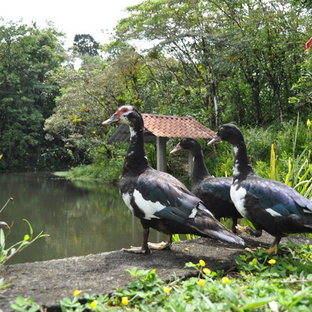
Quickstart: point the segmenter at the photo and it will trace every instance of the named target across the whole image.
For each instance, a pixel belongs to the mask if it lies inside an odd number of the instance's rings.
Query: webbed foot
[[[266,251],[270,254],[277,254],[278,250],[278,246],[281,239],[281,237],[275,237],[275,239],[272,244],[270,248]]]
[[[171,247],[171,242],[167,242],[163,241],[159,243],[154,243],[148,242],[148,247],[151,249],[155,250],[159,250],[170,249]]]
[[[253,236],[258,237],[260,237],[262,235],[262,231],[260,230],[256,230],[252,228],[249,226],[242,226],[238,224],[237,224],[235,228],[240,232],[246,233]]]
[[[144,254],[146,255],[151,253],[151,252],[149,248],[145,248],[145,249],[141,247],[130,246],[132,247],[130,248],[123,248],[120,250],[130,253],[140,254]]]

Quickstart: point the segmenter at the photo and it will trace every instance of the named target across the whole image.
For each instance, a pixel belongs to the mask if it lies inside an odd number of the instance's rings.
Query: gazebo
[[[146,143],[156,143],[157,157],[157,170],[166,171],[166,143],[169,138],[179,137],[180,138],[187,137],[211,139],[216,133],[191,117],[185,117],[149,114],[142,113],[144,124],[144,139]],[[109,143],[118,142],[125,142],[129,141],[129,128],[125,125],[120,125],[115,131],[109,139]]]

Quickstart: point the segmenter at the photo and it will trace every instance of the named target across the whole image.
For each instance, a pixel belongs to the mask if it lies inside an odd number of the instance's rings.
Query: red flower
[[[305,52],[306,52],[310,50],[310,48],[312,42],[312,38],[310,38],[305,44],[306,50],[305,48]]]

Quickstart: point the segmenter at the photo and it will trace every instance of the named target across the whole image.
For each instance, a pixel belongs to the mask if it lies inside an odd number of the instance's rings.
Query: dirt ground
[[[38,262],[0,266],[0,276],[7,283],[12,283],[9,287],[0,290],[0,312],[11,311],[10,306],[17,296],[33,297],[37,303],[47,307],[47,311],[59,311],[59,301],[64,297],[72,297],[74,289],[80,289],[84,292],[91,294],[97,294],[113,292],[117,288],[125,287],[132,279],[127,270],[136,267],[140,269],[155,269],[160,278],[167,280],[175,274],[179,276],[187,276],[194,274],[193,270],[184,268],[185,263],[191,261],[196,264],[202,258],[206,263],[207,267],[213,270],[222,269],[226,271],[234,267],[236,257],[244,251],[210,239],[200,238],[198,239],[174,243],[171,250],[154,251],[149,255],[140,255],[132,254],[121,251],[116,251],[77,257]],[[252,248],[257,246],[266,247],[273,241],[272,235],[264,234],[260,238],[254,239],[243,235],[248,248]],[[288,241],[292,241],[298,244],[311,244],[312,240],[304,237],[282,238],[282,244]]]

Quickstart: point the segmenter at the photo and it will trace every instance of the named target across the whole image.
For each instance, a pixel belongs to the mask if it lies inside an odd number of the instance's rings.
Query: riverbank
[[[237,249],[225,244],[209,239],[199,238],[199,239],[174,243],[171,250],[155,251],[149,256],[131,254],[121,251],[116,251],[62,259],[4,266],[0,268],[0,275],[10,286],[0,291],[0,308],[4,312],[10,311],[10,303],[14,302],[17,296],[33,297],[37,303],[47,307],[47,311],[59,311],[58,304],[63,297],[72,297],[73,290],[78,289],[90,294],[112,293],[117,287],[125,287],[132,280],[128,270],[134,267],[146,270],[155,269],[160,278],[166,280],[175,274],[179,276],[187,276],[194,274],[194,270],[184,267],[186,262],[197,263],[201,258],[205,261],[208,268],[212,270],[231,270],[235,265],[235,260],[243,250]],[[253,248],[257,246],[266,247],[272,240],[271,235],[265,234],[259,238],[254,239],[244,236],[248,247]],[[292,237],[282,239],[282,244],[291,241],[298,244],[312,244],[312,239]]]

